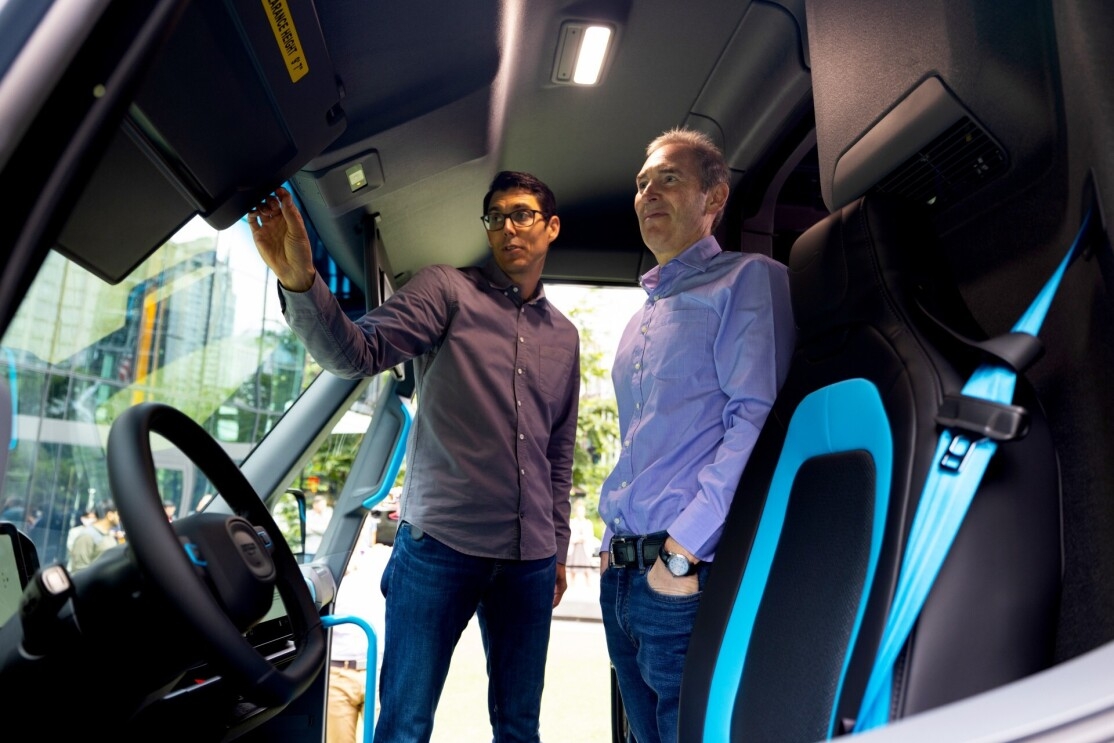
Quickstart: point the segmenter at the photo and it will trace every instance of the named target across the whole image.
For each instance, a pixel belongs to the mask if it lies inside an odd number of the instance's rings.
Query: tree
[[[617,460],[621,445],[617,405],[610,382],[610,368],[606,364],[607,355],[600,347],[593,332],[593,326],[597,304],[588,303],[589,293],[584,303],[573,308],[567,314],[579,330],[581,351],[580,356],[581,391],[577,429],[577,445],[574,451],[573,474],[573,492],[584,493],[587,516],[597,525],[597,536],[601,531],[598,521],[598,504],[600,488]]]

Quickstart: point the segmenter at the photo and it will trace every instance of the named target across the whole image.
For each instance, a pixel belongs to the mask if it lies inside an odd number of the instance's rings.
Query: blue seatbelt
[[[997,442],[990,437],[976,438],[963,429],[945,428],[939,439],[934,460],[937,464],[928,475],[911,530],[898,583],[853,732],[863,732],[888,723],[894,664],[914,625],[997,446]],[[1037,335],[1066,270],[1078,255],[1092,217],[1088,211],[1070,248],[1055,272],[1014,327],[1013,332]],[[999,363],[982,363],[962,388],[962,396],[1006,405],[1012,401],[1017,372],[1009,366]]]

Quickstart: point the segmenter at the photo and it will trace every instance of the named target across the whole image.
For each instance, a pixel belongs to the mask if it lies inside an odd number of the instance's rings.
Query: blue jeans
[[[384,651],[380,680],[380,711],[374,732],[375,743],[426,743],[432,734],[435,711],[447,677],[454,648],[473,614],[477,614],[487,660],[489,714],[495,743],[538,743],[541,701],[552,615],[552,605],[556,576],[556,558],[522,561],[482,558],[461,554],[426,534],[415,540],[411,525],[403,521],[398,530],[390,558],[382,576],[381,588],[386,600]]]
[[[698,566],[699,593],[681,596],[659,594],[650,588],[646,576],[647,570],[636,567],[611,567],[602,574],[600,582],[602,618],[608,650],[616,675],[631,734],[638,743],[677,743],[679,699],[683,666],[699,601],[707,576],[708,562]]]

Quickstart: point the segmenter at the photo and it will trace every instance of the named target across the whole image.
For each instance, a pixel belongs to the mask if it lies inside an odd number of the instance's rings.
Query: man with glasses
[[[301,215],[288,192],[280,188],[247,215],[258,251],[277,276],[284,317],[322,368],[348,379],[371,375],[414,358],[418,405],[409,441],[399,529],[380,586],[386,600],[384,652],[380,686],[381,711],[373,733],[377,743],[428,741],[455,645],[473,615],[477,615],[489,666],[489,710],[495,743],[539,742],[539,719],[552,612],[566,590],[565,562],[570,536],[570,492],[579,395],[579,339],[576,327],[546,300],[541,280],[545,257],[560,228],[554,195],[544,183],[527,173],[505,171],[497,174],[484,198],[482,219],[492,256],[481,266],[460,268],[434,264],[419,271],[388,300],[353,323],[314,271],[311,246]]]

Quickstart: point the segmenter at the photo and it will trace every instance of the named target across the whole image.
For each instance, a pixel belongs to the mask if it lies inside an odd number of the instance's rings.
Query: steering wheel
[[[175,408],[159,403],[143,403],[126,410],[112,425],[107,442],[107,467],[114,499],[138,568],[160,595],[195,629],[212,662],[224,671],[248,699],[269,707],[285,706],[307,689],[325,663],[326,631],[295,559],[267,508],[230,457],[202,427]],[[151,431],[162,435],[199,467],[235,514],[197,514],[177,521],[181,534],[168,522],[160,497],[150,439]],[[270,607],[276,585],[289,617],[297,655],[282,669],[258,653],[242,633]]]

